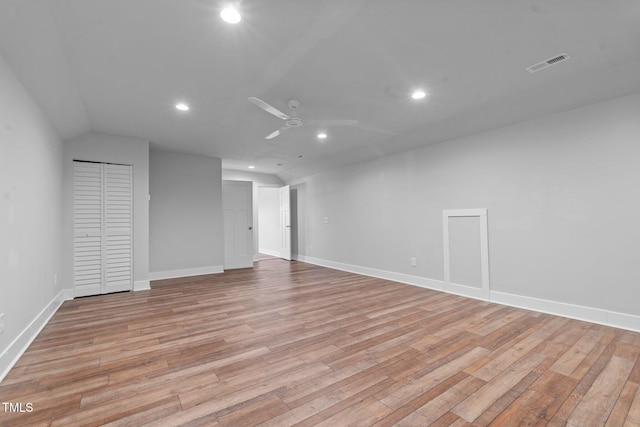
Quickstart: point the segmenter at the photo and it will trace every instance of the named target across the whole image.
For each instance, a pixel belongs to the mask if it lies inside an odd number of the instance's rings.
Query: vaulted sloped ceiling
[[[603,100],[640,91],[640,2],[633,0],[397,0],[241,0],[237,4],[244,18],[238,25],[228,25],[217,15],[225,3],[207,0],[0,0],[0,53],[66,140],[90,131],[145,139],[159,149],[222,157],[225,167],[243,169],[255,164],[257,172],[274,173],[287,180],[421,146],[436,143]],[[268,142],[264,137],[284,124],[246,100],[251,96],[259,97],[288,114],[287,101],[292,98],[300,100],[299,115],[309,119],[358,119],[358,126],[330,127],[324,143],[315,138],[319,127],[307,126],[291,130]],[[525,67],[565,52],[571,56],[568,60],[532,74]],[[429,94],[422,102],[410,99],[410,92],[421,87]],[[177,112],[173,106],[180,100],[192,106],[188,113]]]

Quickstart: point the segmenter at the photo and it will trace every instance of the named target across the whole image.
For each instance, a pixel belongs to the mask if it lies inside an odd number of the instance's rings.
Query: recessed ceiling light
[[[232,24],[236,24],[240,22],[242,18],[239,12],[236,8],[230,6],[223,9],[220,14],[221,18],[226,22]]]
[[[251,165],[247,167],[250,169],[255,169],[255,166]]]
[[[426,93],[424,91],[420,90],[416,90],[411,94],[412,99],[417,100],[422,99],[426,97]]]
[[[184,103],[179,103],[175,105],[175,108],[181,111],[188,111],[190,109],[188,105]]]
[[[327,138],[327,134],[323,132],[319,133],[318,132],[317,138],[321,139],[325,139]]]

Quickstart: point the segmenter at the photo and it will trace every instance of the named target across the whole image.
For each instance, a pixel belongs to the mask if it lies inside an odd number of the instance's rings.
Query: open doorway
[[[276,257],[291,260],[291,222],[290,189],[288,185],[283,187],[258,187],[258,193],[257,202],[258,206],[257,213],[258,218],[257,231],[258,260],[268,257]]]
[[[259,257],[269,256],[274,257],[279,257],[279,188],[275,187],[258,187],[258,253]]]

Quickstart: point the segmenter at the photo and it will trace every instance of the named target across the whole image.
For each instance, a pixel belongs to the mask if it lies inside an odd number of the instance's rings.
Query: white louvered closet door
[[[132,206],[132,170],[130,166],[75,161],[74,166],[74,278],[75,296],[83,296],[130,290],[133,282]]]
[[[74,242],[74,280],[75,296],[80,296],[100,294],[103,280],[102,251],[103,194],[102,165],[98,163],[74,162],[74,227],[75,231]]]
[[[132,215],[132,166],[104,164],[105,187],[104,208],[105,216],[104,228],[106,239],[105,279],[103,293],[117,292],[132,289],[133,278],[132,261],[133,250]]]

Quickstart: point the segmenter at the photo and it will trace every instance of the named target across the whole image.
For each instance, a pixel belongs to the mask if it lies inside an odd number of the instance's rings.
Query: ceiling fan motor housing
[[[299,118],[295,118],[295,117],[286,121],[286,126],[289,127],[299,127],[303,125],[303,121]]]

